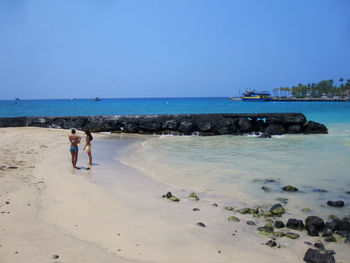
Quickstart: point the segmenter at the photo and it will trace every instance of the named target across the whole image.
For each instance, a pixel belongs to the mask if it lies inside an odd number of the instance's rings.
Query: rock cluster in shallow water
[[[106,116],[77,116],[55,117],[28,117],[0,118],[0,127],[20,127],[29,126],[59,128],[69,129],[74,128],[81,130],[88,129],[95,132],[118,132],[148,134],[182,134],[189,135],[193,134],[206,136],[211,135],[224,135],[229,134],[238,135],[248,133],[256,133],[261,135],[261,137],[268,138],[272,135],[289,134],[324,134],[329,133],[325,125],[311,121],[307,121],[305,116],[301,113],[252,113],[250,114],[185,114],[163,115]]]

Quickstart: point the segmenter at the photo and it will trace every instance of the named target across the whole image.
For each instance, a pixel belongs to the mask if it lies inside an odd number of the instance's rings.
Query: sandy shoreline
[[[288,248],[271,248],[260,244],[266,242],[268,238],[256,234],[256,227],[245,224],[251,217],[241,215],[241,223],[228,222],[226,218],[232,214],[219,207],[213,207],[212,203],[217,202],[219,206],[227,205],[228,200],[214,200],[208,195],[204,195],[198,203],[187,199],[189,189],[179,189],[153,180],[137,170],[119,163],[103,163],[103,159],[98,160],[99,165],[93,166],[91,170],[76,171],[71,168],[68,139],[70,131],[38,128],[2,128],[0,132],[0,142],[2,163],[0,173],[0,212],[0,224],[2,233],[0,237],[0,262],[233,262],[300,262],[309,246],[302,242],[311,239],[302,233],[298,242],[284,238],[280,242]],[[180,198],[182,202],[174,203],[159,197],[170,190]],[[94,178],[104,177],[107,173],[113,173],[112,187],[108,187],[109,182],[105,181],[105,185],[94,182]],[[95,135],[96,150],[104,139],[104,135]],[[87,163],[86,153],[81,151],[79,165]],[[345,247],[336,254],[341,259],[346,257]],[[242,204],[232,199],[230,205],[238,207]],[[206,228],[197,227],[196,222],[205,222]],[[256,221],[261,225],[266,221],[262,218]],[[200,208],[199,212],[191,211],[195,207]],[[332,249],[332,244],[326,247]],[[55,254],[60,258],[54,259]]]

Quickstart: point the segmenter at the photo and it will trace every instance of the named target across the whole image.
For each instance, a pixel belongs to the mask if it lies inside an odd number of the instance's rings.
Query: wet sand
[[[230,222],[226,219],[234,213],[224,210],[222,206],[247,207],[238,200],[217,197],[205,192],[197,193],[200,197],[200,202],[187,199],[192,187],[184,189],[158,182],[143,172],[118,162],[118,156],[110,156],[113,151],[118,155],[118,150],[137,144],[146,138],[141,136],[107,135],[95,134],[92,149],[95,165],[89,170],[76,170],[71,167],[68,138],[70,131],[38,128],[0,128],[1,165],[0,174],[0,232],[0,262],[233,262],[301,262],[306,250],[311,247],[303,241],[315,242],[320,238],[311,238],[300,232],[301,237],[297,240],[282,238],[276,241],[287,248],[271,248],[264,245],[270,238],[256,234],[256,226],[250,226],[245,223],[253,218],[249,215],[234,214],[240,218],[241,222]],[[336,258],[345,262],[348,246],[336,244],[327,244],[327,249],[336,249]],[[163,199],[161,195],[170,191],[182,200],[178,203]],[[77,165],[86,167],[87,157],[80,144],[80,157]],[[260,226],[266,223],[264,217],[253,220]],[[205,228],[197,226],[198,221],[206,224]],[[201,211],[192,211],[198,207]],[[218,207],[211,206],[217,202]]]

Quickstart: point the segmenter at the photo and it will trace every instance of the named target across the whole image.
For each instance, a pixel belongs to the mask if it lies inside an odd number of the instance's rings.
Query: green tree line
[[[323,80],[317,83],[313,83],[305,84],[299,83],[298,86],[286,87],[282,87],[274,89],[273,90],[274,95],[282,97],[285,96],[293,95],[297,98],[301,98],[309,96],[319,98],[324,94],[329,97],[338,96],[343,96],[348,89],[350,92],[350,78],[344,84],[344,78],[339,78],[340,86],[335,85],[333,79],[327,80]]]

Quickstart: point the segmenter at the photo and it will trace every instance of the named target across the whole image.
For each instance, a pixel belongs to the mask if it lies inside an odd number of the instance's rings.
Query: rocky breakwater
[[[94,132],[119,132],[145,134],[160,134],[191,135],[193,134],[206,136],[215,135],[226,135],[228,134],[239,135],[247,133],[259,133],[266,137],[270,135],[291,134],[326,134],[328,131],[325,125],[311,121],[307,121],[305,116],[301,113],[258,113],[254,114],[189,114],[167,115],[151,115],[115,116],[83,116],[49,117],[26,117],[0,118],[0,127],[23,127],[27,126],[59,128],[69,129],[74,128],[81,130],[89,129]]]

